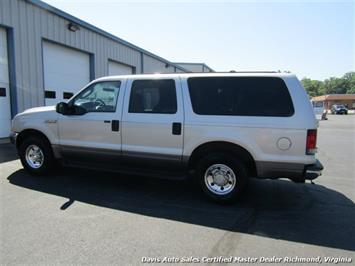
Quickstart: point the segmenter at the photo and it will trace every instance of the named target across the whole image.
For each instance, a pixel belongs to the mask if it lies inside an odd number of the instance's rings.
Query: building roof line
[[[173,62],[176,64],[180,64],[193,65],[197,65],[195,64],[200,65],[202,65],[207,68],[208,68],[213,71],[214,71],[213,69],[206,64],[202,62]]]
[[[320,101],[327,100],[355,100],[355,94],[325,94],[327,95],[323,95],[312,97],[312,99],[316,101],[316,100]]]
[[[142,48],[120,38],[91,24],[82,20],[59,9],[42,1],[38,0],[24,0],[27,2],[46,10],[68,20],[88,29],[93,31],[119,43],[136,50],[148,56],[152,57],[183,71],[190,72],[190,71],[168,60],[146,50]]]

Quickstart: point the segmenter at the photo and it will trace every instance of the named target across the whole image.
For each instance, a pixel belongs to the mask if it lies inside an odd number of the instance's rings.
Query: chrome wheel
[[[214,164],[207,169],[204,176],[205,183],[208,189],[209,190],[213,193],[219,195],[225,195],[231,192],[234,188],[236,184],[236,176],[233,170],[229,167],[223,164]]]
[[[26,161],[28,165],[32,168],[37,169],[41,167],[44,161],[44,155],[41,149],[36,145],[30,145],[26,148],[25,157]]]

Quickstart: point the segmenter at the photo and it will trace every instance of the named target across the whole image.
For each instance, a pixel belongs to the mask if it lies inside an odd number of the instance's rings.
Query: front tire
[[[211,199],[220,203],[228,203],[236,200],[243,192],[248,182],[248,172],[244,163],[232,155],[220,153],[214,153],[216,154],[211,154],[201,159],[198,164],[196,170],[196,177],[198,180],[203,192]]]
[[[19,146],[18,152],[20,157],[21,162],[25,170],[32,174],[39,175],[43,175],[48,174],[53,167],[54,167],[55,161],[52,150],[48,142],[42,138],[38,137],[30,137],[22,141],[22,142]]]

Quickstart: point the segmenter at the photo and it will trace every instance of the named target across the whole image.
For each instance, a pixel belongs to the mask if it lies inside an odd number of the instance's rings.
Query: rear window
[[[248,116],[263,116],[286,117],[294,115],[294,109],[292,101],[286,85],[282,79],[271,77],[197,77],[188,79],[188,84],[193,110],[196,114],[203,115],[225,115]]]
[[[319,108],[319,107],[323,107],[323,102],[313,102],[313,106]]]

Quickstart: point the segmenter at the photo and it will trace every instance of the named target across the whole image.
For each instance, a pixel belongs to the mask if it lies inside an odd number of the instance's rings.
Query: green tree
[[[351,94],[355,94],[355,72],[349,72],[343,75],[345,76],[341,77],[345,80],[346,83],[347,91],[346,93]]]
[[[327,94],[343,94],[347,92],[347,83],[345,79],[341,78],[331,77],[330,79],[326,79],[324,82],[325,92]]]
[[[323,81],[314,80],[305,77],[301,81],[304,87],[308,93],[311,97],[327,94],[355,94],[355,73],[353,70],[352,72],[348,72],[344,74],[341,78],[331,77]]]
[[[324,90],[323,82],[321,81],[316,80],[312,80],[308,78],[303,78],[301,82],[302,82],[303,86],[306,90],[308,94],[312,97],[317,96],[323,94]]]

